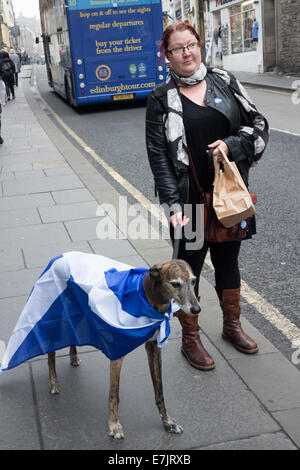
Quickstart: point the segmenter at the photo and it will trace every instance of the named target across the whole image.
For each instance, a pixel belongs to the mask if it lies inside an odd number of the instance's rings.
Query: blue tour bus
[[[77,106],[114,101],[144,99],[155,86],[165,80],[165,64],[159,62],[159,43],[163,30],[162,0],[39,0],[42,32],[49,85],[72,105]]]

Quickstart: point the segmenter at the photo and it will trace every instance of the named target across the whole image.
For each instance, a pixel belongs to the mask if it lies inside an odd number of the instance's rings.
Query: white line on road
[[[278,132],[284,133],[298,137],[300,137],[300,134],[299,133],[295,133],[290,131],[274,128],[270,128],[270,130]]]
[[[35,88],[42,102],[46,106],[57,121],[65,130],[83,149],[86,152],[106,170],[109,175],[122,186],[124,187],[126,191],[145,207],[151,214],[160,220],[163,225],[168,226],[167,220],[162,211],[160,210],[139,191],[117,172],[91,148],[68,126],[64,122],[55,112],[51,106],[44,100],[37,87],[36,76],[34,82]],[[293,343],[300,341],[300,329],[271,304],[267,302],[264,298],[253,289],[242,279],[241,284],[242,297],[250,304],[253,305],[260,314],[266,319],[290,341]],[[213,267],[209,258],[206,263],[211,269]],[[287,131],[279,131],[282,132],[289,132]],[[299,136],[299,134],[294,134]]]

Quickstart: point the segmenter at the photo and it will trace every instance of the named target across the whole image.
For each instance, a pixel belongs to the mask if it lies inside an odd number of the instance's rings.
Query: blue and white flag
[[[165,314],[160,313],[149,304],[145,296],[143,286],[144,275],[149,270],[142,268],[135,268],[102,256],[77,252],[68,252],[53,259],[36,282],[31,292],[7,346],[1,365],[1,371],[10,369],[36,356],[45,354],[72,345],[90,345],[100,350],[111,360],[115,360],[125,355],[150,339],[158,329],[157,342],[159,347],[163,347],[167,342],[170,331],[169,321],[173,311],[178,310],[178,306],[172,303]]]

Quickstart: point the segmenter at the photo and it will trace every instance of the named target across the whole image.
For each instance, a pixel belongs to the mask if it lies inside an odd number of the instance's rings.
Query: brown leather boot
[[[213,358],[207,352],[201,342],[199,332],[198,315],[191,315],[187,314],[181,310],[178,310],[175,314],[178,318],[182,327],[182,347],[181,349],[182,353],[186,358],[190,365],[198,369],[203,370],[209,370],[214,369],[215,365]]]
[[[226,340],[232,343],[235,348],[240,351],[247,354],[253,354],[257,352],[259,348],[254,340],[252,339],[243,331],[240,320],[240,315],[241,311],[240,304],[240,288],[236,289],[224,289],[222,293],[222,300],[219,302],[223,311],[223,330],[222,337]]]

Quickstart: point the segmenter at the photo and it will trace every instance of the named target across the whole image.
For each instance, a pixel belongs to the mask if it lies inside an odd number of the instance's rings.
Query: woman
[[[4,142],[3,138],[1,136],[1,120],[2,108],[6,106],[7,99],[6,88],[4,81],[3,82],[1,75],[0,77],[0,144],[3,144]]]
[[[162,39],[162,50],[170,64],[170,72],[166,83],[160,85],[153,90],[148,101],[146,120],[146,138],[148,157],[161,203],[171,208],[170,217],[171,237],[174,241],[174,228],[192,223],[184,213],[184,204],[191,203],[195,213],[196,204],[202,202],[199,191],[199,185],[204,193],[211,193],[214,176],[210,170],[209,159],[212,152],[221,162],[225,159],[219,149],[223,150],[230,160],[235,161],[247,186],[249,169],[252,163],[260,158],[268,141],[268,124],[264,117],[259,113],[241,85],[231,73],[217,69],[207,69],[201,61],[200,39],[194,28],[186,23],[180,22],[169,26],[164,32]],[[258,346],[242,329],[240,321],[240,276],[238,264],[238,257],[242,238],[250,238],[255,232],[254,219],[243,232],[241,229],[232,241],[222,242],[212,242],[206,239],[202,248],[196,251],[188,249],[184,237],[180,242],[178,258],[186,260],[191,266],[197,278],[195,289],[197,294],[201,270],[209,248],[215,272],[216,289],[223,312],[223,338],[232,343],[239,351],[250,354],[258,352]],[[182,326],[182,352],[191,365],[202,370],[209,370],[215,367],[214,360],[201,344],[197,315],[191,316],[179,311],[177,315]],[[198,181],[193,177],[193,168]]]
[[[8,100],[10,100],[10,94],[12,94],[12,98],[14,101],[15,97],[14,85],[15,83],[15,66],[13,62],[9,57],[9,55],[6,51],[2,50],[1,52],[0,50],[0,74],[4,82],[5,83]]]

